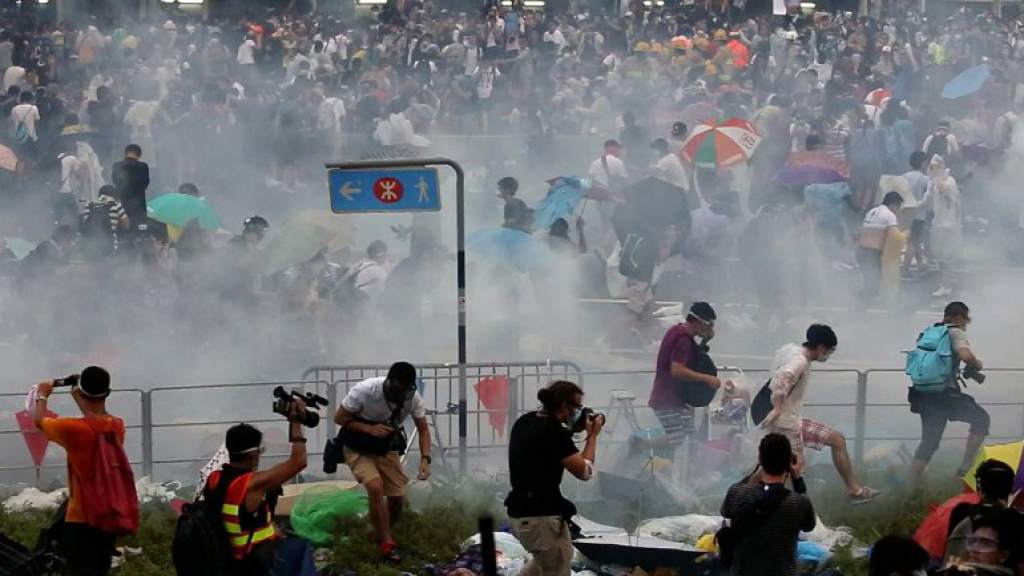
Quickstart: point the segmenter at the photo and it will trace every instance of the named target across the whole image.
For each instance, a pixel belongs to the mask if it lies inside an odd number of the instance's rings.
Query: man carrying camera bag
[[[402,468],[401,455],[405,452],[407,440],[402,424],[411,414],[417,430],[421,457],[417,479],[424,480],[429,479],[431,459],[431,439],[424,402],[417,390],[416,369],[408,362],[397,362],[390,367],[386,377],[369,378],[353,386],[342,402],[335,419],[341,430],[338,437],[343,460],[349,466],[355,479],[367,490],[370,515],[382,557],[390,562],[396,563],[400,561],[390,527],[398,520],[403,508],[407,478]]]
[[[912,383],[908,395],[912,412],[920,415],[922,426],[922,438],[914,456],[910,472],[910,485],[917,485],[928,463],[938,448],[947,422],[954,421],[969,423],[970,427],[963,460],[957,475],[962,476],[972,465],[976,454],[989,432],[990,416],[973,398],[962,392],[959,367],[961,362],[966,365],[962,375],[982,383],[984,379],[982,363],[970,348],[966,329],[971,320],[967,305],[957,301],[946,305],[943,321],[928,328],[918,336],[916,348],[907,355],[906,372]]]
[[[539,390],[537,396],[541,406],[539,410],[525,414],[516,421],[510,433],[508,456],[511,490],[505,502],[515,535],[532,557],[521,573],[525,576],[569,576],[573,550],[568,521],[576,512],[575,506],[561,495],[560,486],[565,469],[580,480],[587,481],[593,476],[597,439],[605,421],[604,417],[583,406],[583,392],[574,382],[556,381]],[[586,432],[582,453],[575,445],[572,434]]]

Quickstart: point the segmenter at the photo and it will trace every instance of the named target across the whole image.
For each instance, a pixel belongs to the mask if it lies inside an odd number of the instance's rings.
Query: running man
[[[854,474],[844,435],[822,423],[803,417],[803,398],[809,386],[812,362],[826,362],[836,350],[838,343],[837,336],[828,325],[814,324],[807,329],[806,340],[802,345],[788,344],[779,349],[774,360],[769,384],[771,392],[772,409],[761,423],[767,432],[783,434],[789,438],[794,452],[803,467],[804,461],[804,448],[820,451],[826,446],[830,448],[834,465],[846,486],[851,503],[860,504],[871,500],[878,496],[880,492],[859,483]]]

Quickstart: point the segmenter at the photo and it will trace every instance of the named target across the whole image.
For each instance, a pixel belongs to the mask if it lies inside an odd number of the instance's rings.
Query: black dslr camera
[[[73,374],[64,378],[56,379],[52,382],[54,387],[74,387],[78,385],[80,377],[79,374]]]
[[[962,371],[963,378],[973,380],[979,384],[984,384],[986,378],[985,374],[975,367],[971,366],[966,366]]]
[[[604,415],[593,411],[590,407],[584,407],[581,411],[581,416],[575,423],[572,429],[572,433],[575,434],[585,432],[587,423],[597,418],[605,419]]]
[[[307,408],[304,418],[300,423],[310,428],[314,428],[318,425],[320,418],[318,411],[320,406],[326,406],[329,404],[328,400],[312,392],[303,393],[296,390],[286,391],[281,385],[272,390],[275,400],[272,405],[273,412],[283,415],[287,418],[289,414],[289,407],[292,401],[296,399],[303,401]]]

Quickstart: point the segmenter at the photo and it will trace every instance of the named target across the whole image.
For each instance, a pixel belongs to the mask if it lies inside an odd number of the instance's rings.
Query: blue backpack
[[[940,392],[944,390],[953,376],[956,361],[951,342],[948,327],[943,324],[937,324],[926,329],[918,337],[916,348],[907,355],[905,371],[912,381],[913,389],[923,392]]]

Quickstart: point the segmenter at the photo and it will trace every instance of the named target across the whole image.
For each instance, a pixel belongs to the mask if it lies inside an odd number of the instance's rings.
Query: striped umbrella
[[[681,158],[697,167],[710,168],[733,166],[749,160],[762,139],[752,125],[743,119],[733,118],[720,123],[709,121],[696,127],[680,151]]]

